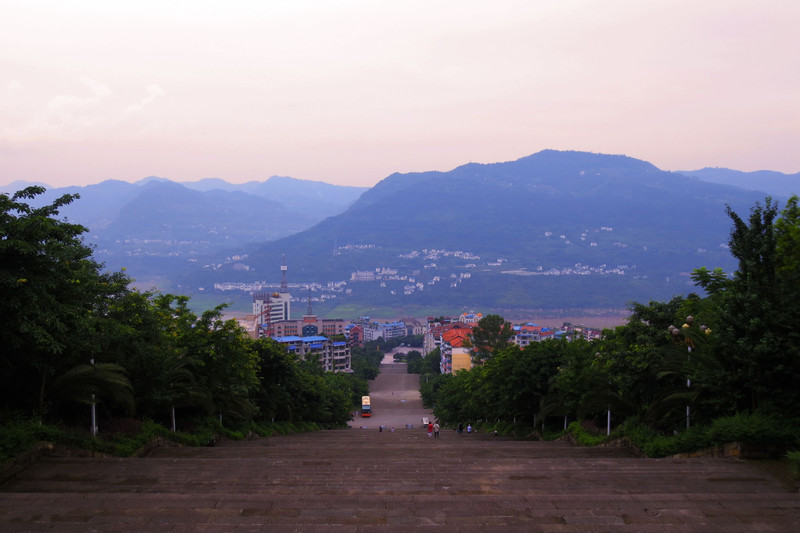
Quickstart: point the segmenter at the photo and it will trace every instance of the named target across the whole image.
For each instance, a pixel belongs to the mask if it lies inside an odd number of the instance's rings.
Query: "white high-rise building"
[[[256,327],[290,319],[290,308],[291,296],[288,291],[287,272],[287,268],[284,255],[282,258],[281,273],[281,283],[279,292],[259,292],[253,294],[253,313],[255,316]]]
[[[290,302],[291,298],[288,293],[284,293],[274,292],[270,293],[266,292],[261,292],[253,294],[253,313],[256,317],[256,325],[260,326],[273,323],[280,321],[289,320],[290,314]]]

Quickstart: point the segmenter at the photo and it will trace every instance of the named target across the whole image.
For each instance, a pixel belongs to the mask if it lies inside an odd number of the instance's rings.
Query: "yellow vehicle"
[[[371,417],[371,411],[370,396],[362,396],[362,400],[361,415],[363,417]]]

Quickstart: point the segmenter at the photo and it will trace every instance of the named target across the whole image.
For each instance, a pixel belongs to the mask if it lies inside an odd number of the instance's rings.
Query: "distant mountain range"
[[[793,174],[785,174],[778,172],[766,170],[746,172],[724,168],[705,168],[700,170],[680,172],[685,175],[695,177],[706,182],[733,186],[748,190],[760,191],[776,197],[788,197],[794,194],[800,194],[800,172]]]
[[[512,162],[464,165],[448,172],[393,174],[370,189],[337,186],[282,177],[236,185],[215,178],[180,184],[152,176],[134,184],[111,180],[92,186],[48,190],[47,201],[66,192],[78,192],[82,198],[62,211],[65,216],[90,228],[87,240],[96,246],[96,257],[113,270],[124,266],[140,284],[190,295],[209,303],[226,300],[246,310],[250,291],[280,283],[281,256],[286,255],[292,292],[298,299],[313,298],[316,312],[348,317],[358,313],[386,316],[467,310],[507,313],[561,309],[620,309],[632,300],[662,299],[694,290],[688,274],[698,266],[736,268],[726,246],[731,224],[725,213],[726,203],[742,215],[769,193],[783,204],[789,193],[800,190],[800,176],[769,172],[745,173],[720,168],[678,173],[662,171],[647,162],[623,156],[547,150]],[[12,192],[26,185],[17,183],[0,189]]]
[[[112,180],[82,187],[48,188],[45,194],[35,200],[34,205],[43,205],[64,194],[80,194],[80,199],[63,208],[60,214],[73,222],[79,223],[90,229],[85,239],[95,247],[95,257],[114,271],[123,267],[145,287],[154,285],[169,289],[175,276],[181,275],[201,256],[227,256],[227,250],[240,248],[247,243],[262,243],[290,235],[308,228],[329,216],[342,212],[367,189],[276,176],[262,182],[231,184],[216,178],[187,183],[177,183],[161,178],[149,177],[134,183]],[[14,192],[32,184],[24,182],[16,182],[0,189],[4,192]]]
[[[242,249],[238,259],[206,266],[183,279],[183,286],[211,288],[222,280],[246,289],[255,281],[277,282],[281,255],[286,254],[292,281],[312,284],[311,292],[322,308],[335,315],[359,308],[412,313],[438,309],[529,310],[564,308],[622,308],[631,300],[661,299],[694,290],[688,273],[701,266],[735,268],[726,246],[731,224],[725,213],[726,204],[745,214],[765,194],[660,170],[651,164],[628,157],[576,152],[544,151],[515,161],[491,164],[468,164],[447,172],[393,174],[365,193],[342,214],[329,218],[304,232],[262,245]]]

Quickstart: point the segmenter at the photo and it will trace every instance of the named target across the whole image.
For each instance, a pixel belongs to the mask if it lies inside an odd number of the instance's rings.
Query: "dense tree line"
[[[25,202],[45,192],[42,187],[30,187],[12,195],[0,194],[0,391],[0,418],[27,417],[86,424],[88,404],[96,403],[101,419],[133,415],[175,426],[197,417],[212,415],[234,423],[253,420],[314,422],[331,426],[345,424],[367,386],[363,375],[323,373],[318,362],[299,360],[269,339],[252,340],[233,320],[223,320],[223,305],[198,315],[188,308],[188,297],[130,290],[130,278],[123,272],[104,272],[81,237],[86,228],[58,218],[60,208],[76,200],[78,195],[64,195],[50,205],[35,209]]]
[[[522,349],[507,343],[507,328],[499,317],[485,317],[477,330],[475,367],[452,375],[439,375],[421,383],[423,399],[445,423],[498,421],[529,427],[559,429],[574,420],[593,420],[604,429],[609,411],[614,425],[633,420],[667,434],[727,416],[753,413],[786,421],[795,428],[800,417],[800,331],[800,209],[794,196],[781,212],[771,198],[754,206],[746,219],[728,208],[727,212],[733,223],[729,241],[730,251],[739,263],[732,275],[716,269],[699,268],[693,274],[694,282],[706,295],[677,296],[666,302],[632,303],[627,324],[604,332],[600,341],[556,340],[534,343]]]
[[[406,355],[407,371],[409,373],[420,374],[424,376],[436,375],[440,373],[440,350],[437,348],[424,356],[418,351],[411,351]]]

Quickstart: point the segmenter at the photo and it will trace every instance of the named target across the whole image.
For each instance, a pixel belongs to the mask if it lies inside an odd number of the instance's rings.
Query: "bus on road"
[[[362,400],[361,415],[363,417],[371,417],[371,413],[370,396],[362,396]]]

